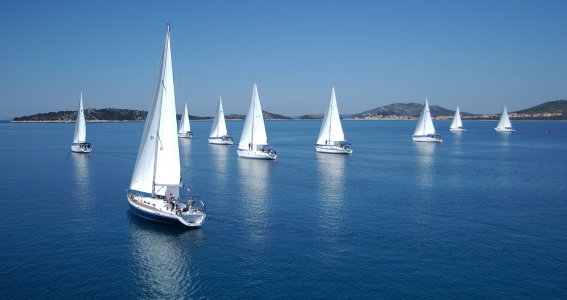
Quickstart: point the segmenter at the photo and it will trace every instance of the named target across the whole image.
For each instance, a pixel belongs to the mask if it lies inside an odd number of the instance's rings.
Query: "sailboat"
[[[92,151],[91,144],[86,142],[86,124],[83,107],[82,91],[81,91],[79,107],[77,114],[75,130],[74,135],[73,142],[71,146],[71,151],[78,153],[89,153]]]
[[[336,154],[352,154],[352,148],[350,144],[346,142],[339,115],[334,86],[333,85],[331,92],[331,97],[328,109],[324,117],[317,141],[316,148],[316,152]]]
[[[170,42],[170,29],[167,25],[165,44],[160,63],[153,101],[149,109],[129,190],[127,192],[127,198],[131,211],[140,217],[159,222],[183,225],[189,227],[198,227],[204,222],[206,215],[203,201],[196,202],[193,198],[189,198],[187,204],[180,202],[179,193],[181,185],[179,143],[177,135],[177,127],[175,97]]]
[[[498,132],[513,132],[516,130],[514,129],[513,129],[510,121],[508,115],[506,107],[504,105],[502,114],[498,124],[496,128],[493,128]]]
[[[211,144],[232,145],[233,141],[232,137],[228,135],[222,104],[222,100],[219,96],[219,105],[218,103],[217,111],[209,137],[208,141],[210,145]]]
[[[192,132],[191,132],[189,120],[187,107],[187,103],[185,103],[184,110],[184,112],[181,119],[178,133],[178,137],[185,138],[192,138]]]
[[[434,126],[432,120],[430,112],[427,97],[423,109],[423,110],[418,120],[418,123],[414,132],[412,138],[414,142],[435,142],[439,143],[443,141],[442,140],[440,135],[436,134]]]
[[[453,120],[450,126],[450,131],[455,132],[461,132],[466,131],[462,124],[459,107],[457,106]]]
[[[268,143],[261,106],[256,83],[254,83],[252,96],[248,113],[245,119],[237,153],[239,157],[257,159],[275,160],[277,157],[277,152],[270,147],[266,149],[263,147],[269,144]]]

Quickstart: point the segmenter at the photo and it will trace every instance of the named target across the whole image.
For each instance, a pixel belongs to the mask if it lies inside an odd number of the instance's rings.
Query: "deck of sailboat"
[[[201,226],[206,216],[205,213],[194,209],[191,211],[186,210],[187,206],[179,201],[173,201],[177,205],[177,209],[172,209],[170,204],[169,204],[163,199],[139,196],[136,196],[132,194],[128,194],[127,198],[132,212],[141,217],[151,220],[159,222],[186,226],[189,227],[196,227]]]
[[[208,142],[209,144],[220,145],[231,145],[234,143],[231,137],[229,140],[227,137],[210,137],[208,138]]]
[[[414,142],[426,142],[441,143],[442,141],[442,140],[441,136],[437,135],[414,135],[413,134],[412,139]]]
[[[237,152],[238,157],[246,158],[251,159],[270,160],[274,160],[277,158],[277,154],[268,152],[267,151],[251,150],[238,149]]]
[[[343,154],[347,155],[352,154],[352,148],[348,148],[348,149],[344,147],[333,145],[316,145],[316,152],[322,153],[333,154]]]

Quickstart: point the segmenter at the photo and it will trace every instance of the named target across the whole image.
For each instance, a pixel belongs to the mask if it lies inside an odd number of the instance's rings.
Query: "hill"
[[[514,112],[514,113],[519,114],[533,114],[552,113],[556,113],[567,114],[567,100],[556,100],[554,101],[550,101],[534,106],[530,108]]]
[[[96,109],[89,108],[84,110],[86,121],[144,121],[147,115],[146,111],[137,110],[121,109],[112,108]],[[17,117],[12,120],[15,122],[66,122],[76,120],[77,112],[75,111],[59,111],[57,112],[41,113],[28,116]],[[264,111],[263,114],[265,120],[286,119],[292,119],[289,117]],[[243,120],[246,115],[230,114],[225,116],[226,119],[239,120]],[[214,117],[204,117],[189,115],[189,120],[209,120]],[[177,114],[177,119],[181,120],[181,115]]]
[[[360,113],[348,116],[348,118],[367,119],[411,119],[419,117],[423,108],[423,104],[413,103],[395,103],[388,105],[382,106]],[[451,117],[454,115],[455,111],[438,106],[434,105],[429,107],[432,117]],[[462,115],[470,115],[467,113],[462,113]]]
[[[96,109],[90,108],[84,110],[86,120],[91,121],[144,121],[147,115],[147,111],[110,108]],[[57,112],[41,113],[28,116],[17,117],[12,120],[16,122],[64,122],[76,120],[77,112],[75,111],[59,111]],[[189,115],[190,120],[195,120],[210,119],[210,117],[205,117],[193,116]],[[180,120],[181,115],[177,115],[177,119]]]

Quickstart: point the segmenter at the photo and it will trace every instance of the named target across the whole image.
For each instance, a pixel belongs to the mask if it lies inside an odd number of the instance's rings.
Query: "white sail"
[[[336,142],[344,141],[345,139],[339,115],[335,92],[334,85],[331,91],[331,97],[328,109],[324,117],[323,121],[317,141],[317,145],[321,145],[333,144]]]
[[[175,98],[170,41],[170,30],[168,25],[165,43],[160,63],[154,97],[147,116],[131,183],[130,189],[150,194],[163,195],[172,192],[175,198],[179,195],[180,173],[180,160],[178,143]]]
[[[210,134],[211,139],[212,138],[226,136],[227,134],[227,129],[224,115],[222,103],[222,100],[219,96],[219,102],[217,110],[217,114],[216,114]]]
[[[182,116],[179,128],[179,133],[184,133],[189,132],[191,131],[190,126],[188,112],[187,107],[187,103],[185,103],[184,112]]]
[[[239,149],[248,150],[250,144],[255,145],[267,145],[268,143],[267,138],[261,106],[256,83],[254,83],[252,96],[249,109],[244,124],[239,144]]]
[[[418,123],[414,132],[415,137],[416,136],[422,136],[435,134],[435,129],[432,120],[430,112],[427,98],[426,98],[423,110],[419,118]]]
[[[508,115],[507,111],[506,106],[504,106],[502,114],[498,124],[496,128],[496,130],[507,130],[512,129],[512,126],[510,121]]]
[[[450,129],[459,129],[463,127],[460,115],[460,111],[458,105],[453,119],[453,120],[451,124]]]
[[[73,143],[85,143],[86,141],[86,124],[84,115],[83,104],[82,95],[82,91],[81,91],[79,108],[77,114],[75,130],[74,134]]]

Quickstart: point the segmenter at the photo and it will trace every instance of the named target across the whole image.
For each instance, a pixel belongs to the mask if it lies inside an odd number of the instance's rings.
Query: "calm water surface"
[[[0,299],[23,298],[338,298],[567,299],[567,122],[515,122],[515,134],[504,135],[493,132],[494,122],[464,122],[469,131],[459,135],[448,132],[449,122],[435,122],[445,141],[438,145],[411,143],[415,121],[343,121],[345,132],[354,149],[353,157],[318,154],[313,149],[321,121],[272,121],[266,123],[269,139],[280,155],[275,162],[238,159],[235,146],[215,146],[206,144],[211,122],[192,122],[195,139],[180,141],[183,180],[206,202],[208,217],[202,229],[187,230],[138,219],[129,212],[126,196],[144,123],[89,123],[86,130],[94,151],[86,156],[69,152],[75,124],[0,124],[0,262]],[[238,140],[243,122],[228,122],[229,132]]]

